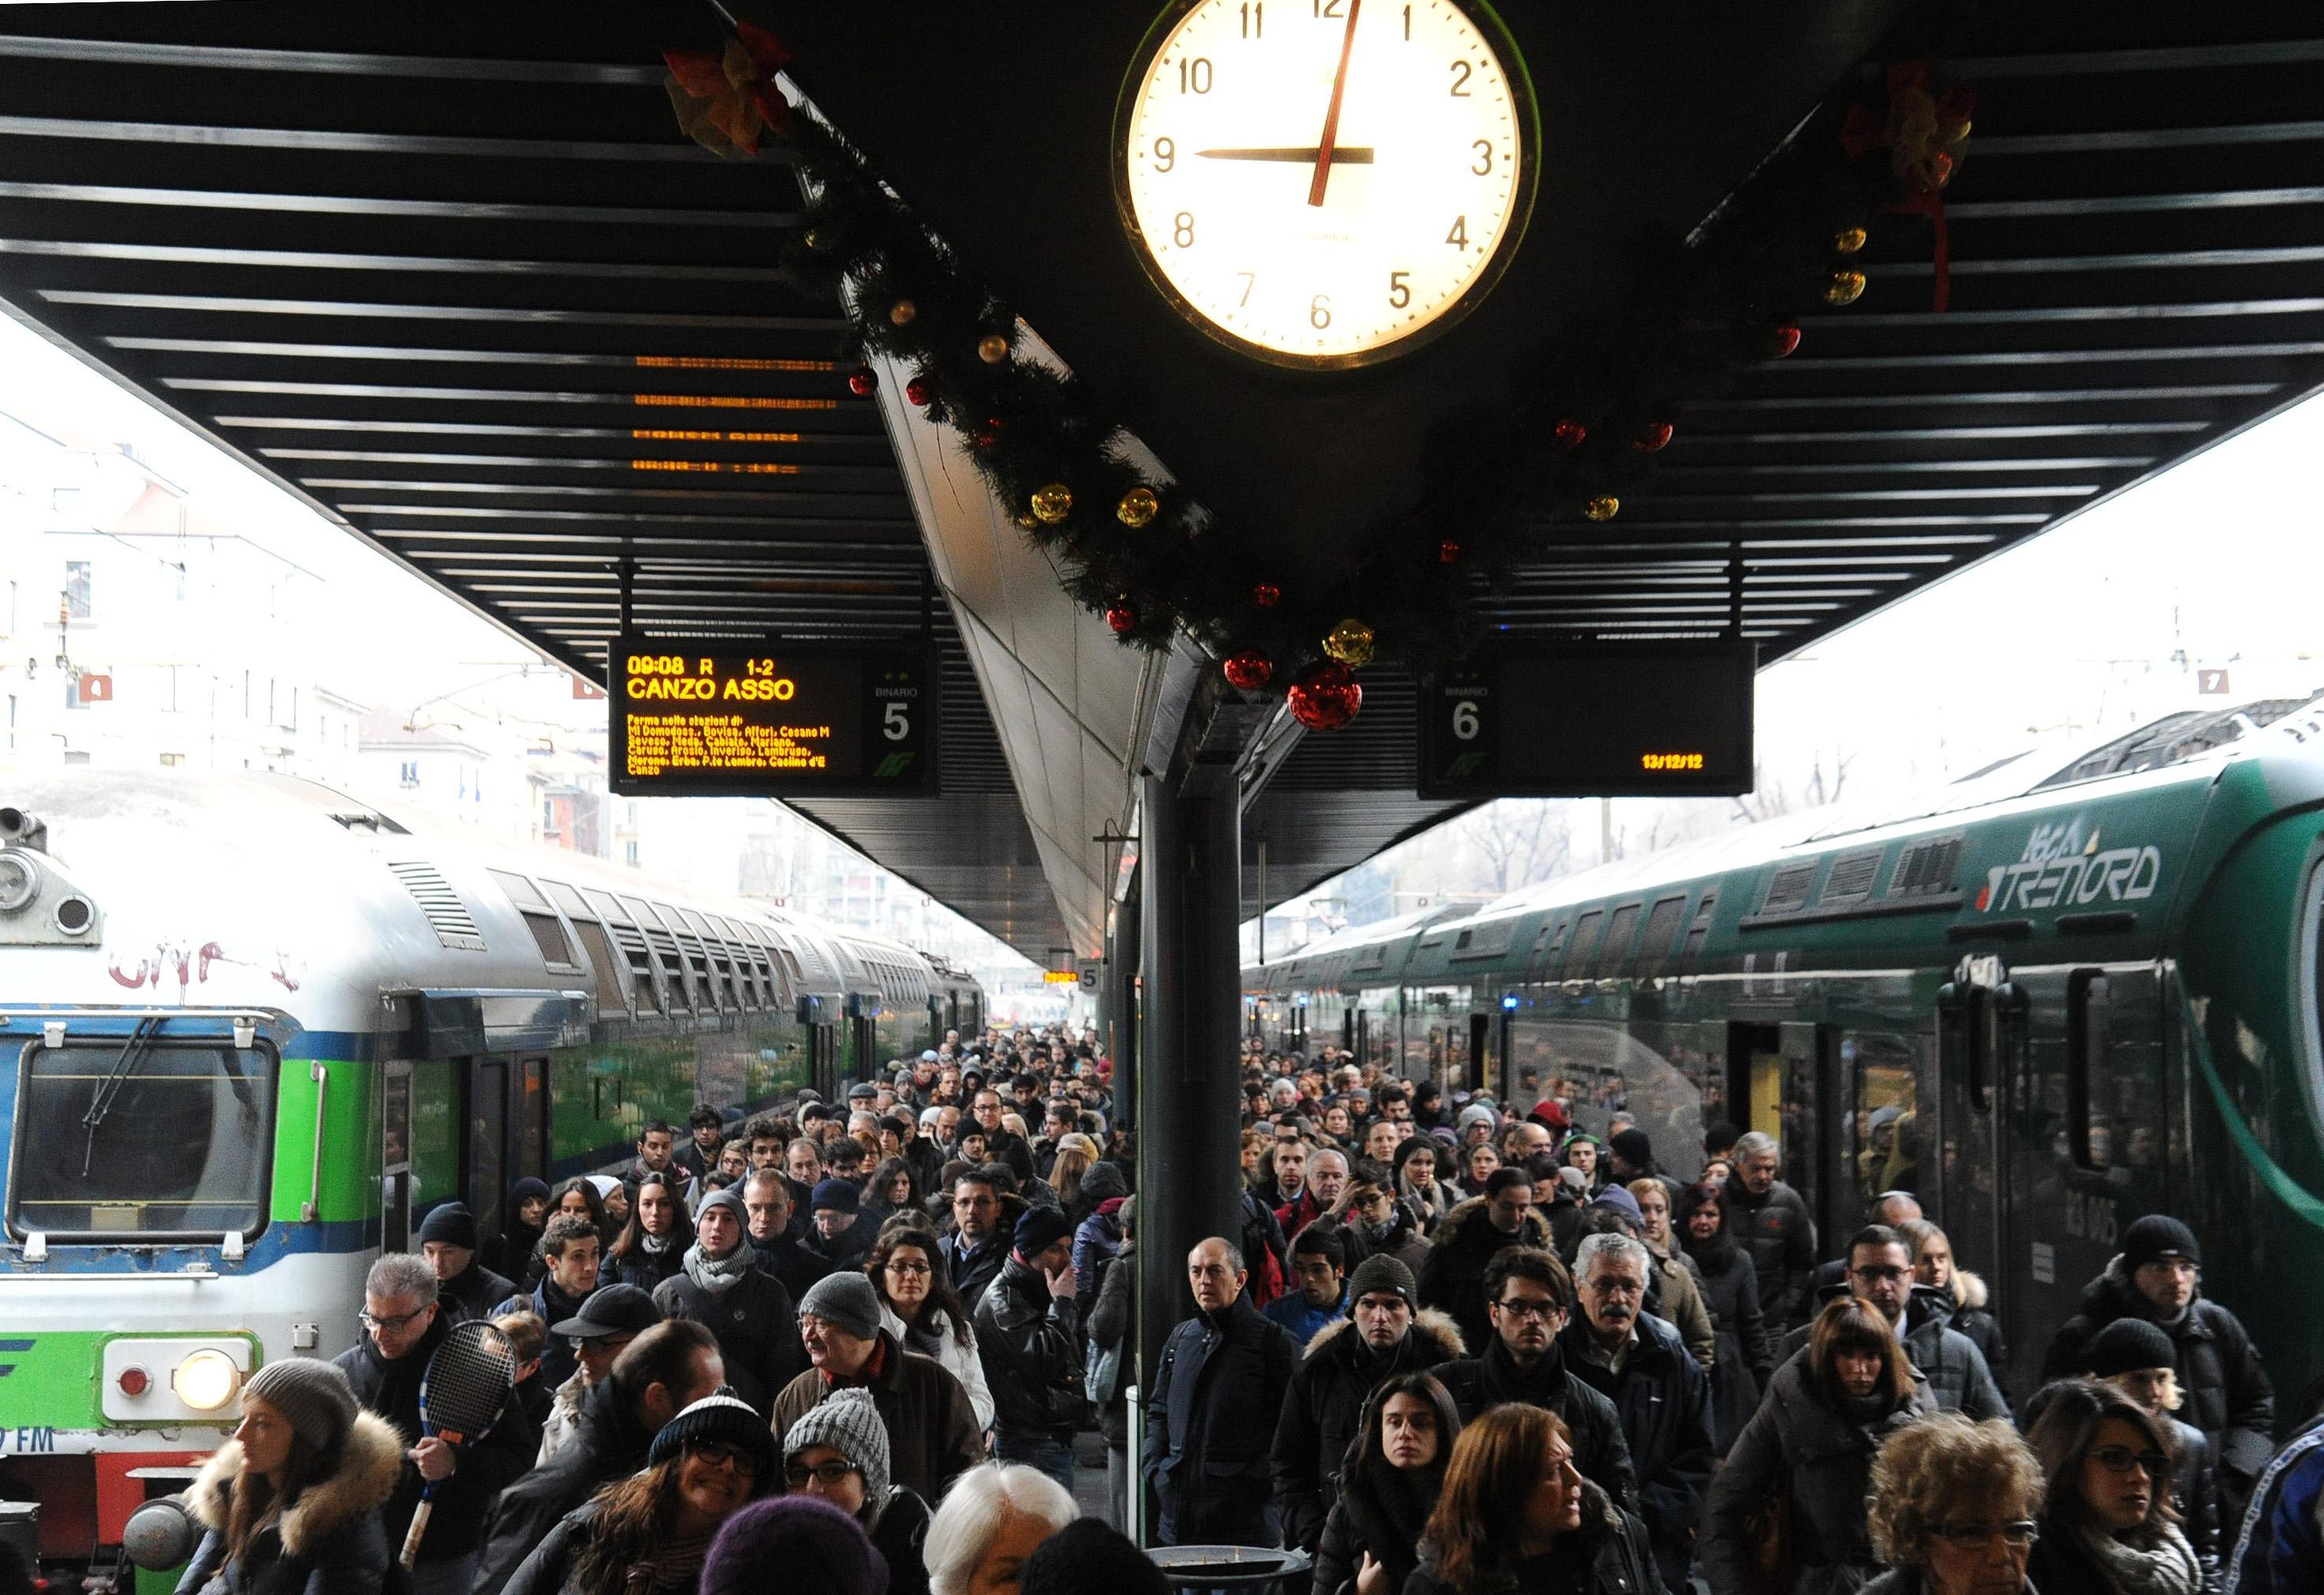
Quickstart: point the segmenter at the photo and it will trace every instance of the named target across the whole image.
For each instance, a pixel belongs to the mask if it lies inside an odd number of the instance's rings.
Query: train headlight
[[[39,866],[18,852],[0,853],[0,914],[19,913],[34,901],[41,891],[42,877]]]
[[[171,1376],[171,1389],[185,1406],[199,1412],[214,1412],[232,1402],[241,1384],[241,1373],[232,1359],[221,1350],[207,1348],[194,1351],[177,1365]]]

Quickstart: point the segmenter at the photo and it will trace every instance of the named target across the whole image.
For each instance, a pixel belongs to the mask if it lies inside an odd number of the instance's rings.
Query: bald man
[[[1244,1257],[1231,1242],[1214,1236],[1191,1251],[1185,1264],[1196,1315],[1176,1326],[1166,1340],[1150,1399],[1141,1470],[1160,1500],[1159,1543],[1279,1546],[1281,1521],[1273,1500],[1268,1462],[1277,1419],[1299,1357],[1299,1345],[1287,1331],[1260,1314],[1245,1295],[1248,1274]]]

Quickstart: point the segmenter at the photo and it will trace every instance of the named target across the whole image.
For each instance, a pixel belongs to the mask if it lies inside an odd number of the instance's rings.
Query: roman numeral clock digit
[[[1117,110],[1114,167],[1117,204],[1126,233],[1156,289],[1194,329],[1242,356],[1274,365],[1322,370],[1367,365],[1408,351],[1454,324],[1490,292],[1525,234],[1536,185],[1540,123],[1523,61],[1489,0],[1278,0],[1270,7],[1258,0],[1172,0],[1132,60]]]

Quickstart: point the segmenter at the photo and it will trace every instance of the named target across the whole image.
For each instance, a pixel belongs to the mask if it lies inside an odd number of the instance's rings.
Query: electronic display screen
[[[800,648],[680,639],[628,637],[616,640],[609,654],[611,785],[624,795],[933,795],[936,790],[937,668],[932,656],[918,649]]]
[[[1421,695],[1419,796],[1457,799],[1742,794],[1754,787],[1753,703],[1756,647],[1658,644],[1526,650],[1489,654],[1426,680]]]

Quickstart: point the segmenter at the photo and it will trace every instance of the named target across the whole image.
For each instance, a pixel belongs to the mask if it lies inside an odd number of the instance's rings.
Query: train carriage
[[[2130,1220],[2153,1210],[2182,1215],[2207,1238],[2205,1290],[2231,1304],[2257,1337],[2290,1408],[2324,1376],[2324,1349],[2311,1331],[2324,1277],[2324,700],[2174,716],[2059,766],[2027,756],[1978,773],[1924,802],[1865,820],[1798,815],[1526,888],[1474,913],[1441,913],[1379,937],[1351,932],[1246,978],[1250,1024],[1274,1045],[1330,1041],[1449,1090],[1489,1088],[1520,1112],[1545,1092],[1566,1099],[1592,1130],[1618,1109],[1637,1117],[1671,1173],[1699,1171],[1703,1124],[1718,1118],[1775,1134],[1831,1247],[1880,1191],[1911,1189],[1949,1232],[1964,1265],[1989,1275],[2014,1353],[2012,1389],[2030,1389],[2050,1332],[2070,1316]],[[1329,1014],[1336,1026],[1296,1028],[1286,1015]]]
[[[38,1501],[43,1563],[107,1568],[128,1514],[217,1445],[244,1375],[270,1357],[332,1355],[355,1342],[364,1272],[382,1248],[408,1249],[420,1216],[439,1202],[465,1201],[487,1233],[499,1224],[511,1182],[621,1166],[647,1119],[682,1124],[697,1100],[743,1113],[818,1082],[827,1094],[941,1038],[938,1015],[982,1006],[973,981],[893,941],[833,930],[765,905],[703,898],[569,853],[497,849],[293,778],[78,770],[8,774],[0,795],[0,1036],[14,1037],[14,1059],[1,1066],[0,1498]]]

